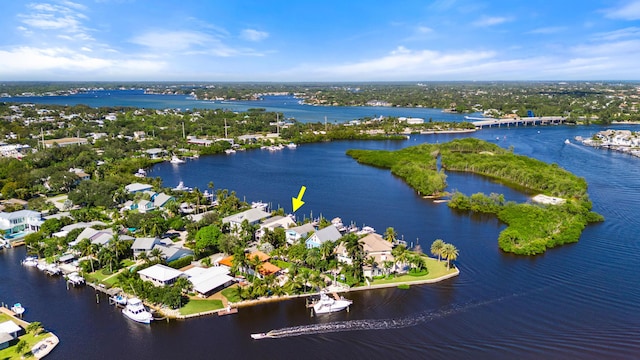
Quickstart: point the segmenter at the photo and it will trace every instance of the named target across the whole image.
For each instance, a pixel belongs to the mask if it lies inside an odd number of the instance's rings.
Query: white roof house
[[[14,339],[18,336],[18,331],[19,333],[22,329],[21,327],[12,321],[5,321],[7,322],[0,323],[0,334],[4,333],[9,335],[10,336]]]
[[[161,264],[157,264],[137,272],[142,280],[151,282],[157,286],[164,286],[173,284],[180,277],[186,277],[183,272]]]
[[[265,221],[260,224],[260,228],[256,232],[256,239],[260,239],[264,235],[265,231],[264,229],[269,229],[271,232],[277,228],[282,228],[286,229],[291,226],[295,226],[296,224],[290,217],[286,216],[275,216],[265,220]]]
[[[134,193],[138,192],[149,191],[153,189],[152,185],[146,184],[137,183],[133,183],[125,186],[125,190],[129,193]]]
[[[229,223],[231,231],[236,231],[241,228],[241,224],[246,220],[250,224],[255,224],[264,219],[269,217],[270,213],[264,211],[259,209],[252,208],[243,212],[239,213],[223,218],[222,223]]]
[[[0,212],[0,230],[4,231],[5,235],[10,235],[22,232],[32,232],[39,231],[43,222],[41,213],[36,211],[28,210],[20,210],[13,212]]]
[[[156,245],[162,244],[161,239],[157,238],[144,237],[146,238],[136,238],[132,245],[132,250],[134,254],[134,257],[136,257],[142,252],[150,251]]]
[[[234,278],[228,275],[229,273],[229,269],[221,266],[215,266],[210,268],[194,267],[184,271],[184,274],[188,276],[189,281],[193,284],[193,289],[201,295],[205,297],[230,285],[234,282]]]

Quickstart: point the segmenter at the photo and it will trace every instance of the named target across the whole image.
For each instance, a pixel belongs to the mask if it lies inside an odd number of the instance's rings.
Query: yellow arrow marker
[[[296,197],[292,197],[292,202],[293,212],[294,212],[300,208],[306,202],[302,201],[302,198],[306,189],[306,187],[304,186],[302,186],[298,195],[296,199]]]

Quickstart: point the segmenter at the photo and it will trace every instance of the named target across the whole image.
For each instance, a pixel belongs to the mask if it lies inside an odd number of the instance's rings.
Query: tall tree
[[[444,241],[440,239],[436,239],[432,244],[430,250],[433,255],[438,257],[438,261],[442,260],[441,259],[443,248],[444,250],[445,243]]]
[[[447,267],[450,268],[450,262],[454,260],[456,260],[459,255],[459,251],[458,250],[453,244],[448,244],[447,242],[444,247],[442,252],[444,257],[447,259]]]

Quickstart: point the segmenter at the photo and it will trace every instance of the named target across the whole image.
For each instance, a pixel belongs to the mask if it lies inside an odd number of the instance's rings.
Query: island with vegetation
[[[534,193],[539,193],[563,199],[556,204],[542,205],[523,203],[505,202],[503,195],[478,193],[470,196],[457,192],[451,196],[450,207],[459,210],[495,214],[500,220],[508,225],[501,233],[498,240],[499,246],[503,251],[523,255],[533,255],[543,253],[546,249],[569,243],[577,242],[584,227],[589,223],[603,221],[602,216],[591,211],[591,203],[588,197],[586,181],[557,166],[519,155],[495,145],[478,139],[468,138],[441,144],[424,144],[395,151],[367,150],[350,150],[346,153],[361,163],[391,169],[392,173],[403,179],[421,195],[443,196],[447,185],[445,170],[472,173],[488,177],[506,185]],[[442,167],[438,170],[438,159]]]

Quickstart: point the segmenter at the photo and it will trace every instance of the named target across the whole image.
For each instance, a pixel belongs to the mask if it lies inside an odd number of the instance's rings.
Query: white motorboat
[[[11,311],[15,313],[17,315],[21,315],[25,312],[25,308],[20,304],[22,303],[16,303],[11,307]]]
[[[29,256],[31,257],[27,257],[22,261],[22,265],[30,267],[35,267],[38,265],[38,261],[36,257],[33,257]]]
[[[255,334],[251,334],[251,338],[254,339],[262,339],[270,337],[269,333],[253,333]]]
[[[339,299],[335,299],[330,297],[325,293],[320,293],[320,299],[316,301],[313,305],[314,313],[318,314],[322,314],[340,311],[345,309],[349,307],[352,303],[352,301],[341,297]]]
[[[567,144],[571,144],[571,143],[569,139],[565,139],[564,143]]]
[[[143,178],[147,176],[147,172],[143,168],[139,168],[137,172],[133,175],[140,178]]]
[[[116,305],[120,305],[123,306],[127,305],[128,301],[128,298],[122,294],[118,294],[120,295],[113,296],[111,299]]]
[[[236,150],[232,149],[226,149],[225,152],[227,155],[234,154],[236,153]]]
[[[143,304],[141,300],[137,298],[130,298],[125,307],[122,311],[123,314],[130,319],[140,323],[149,324],[153,318],[151,312],[147,311]]]
[[[75,286],[84,284],[85,283],[85,279],[76,272],[73,272],[67,275],[67,281],[73,285]]]
[[[181,159],[175,155],[173,155],[170,161],[170,163],[175,164],[181,164],[186,162],[185,160]]]
[[[190,191],[193,189],[190,187],[188,187],[184,185],[183,181],[180,181],[178,185],[172,190],[177,191]]]
[[[290,143],[286,145],[288,149],[295,149],[297,148],[297,144],[293,143]]]

